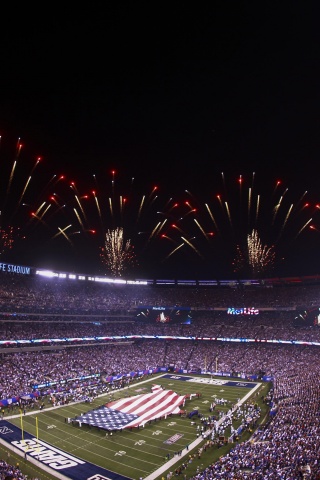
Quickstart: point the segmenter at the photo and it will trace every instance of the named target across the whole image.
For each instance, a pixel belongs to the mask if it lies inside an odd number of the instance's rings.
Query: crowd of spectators
[[[21,472],[19,464],[13,465],[10,463],[10,459],[7,460],[9,461],[1,460],[0,461],[0,480],[28,480],[28,477]],[[39,480],[36,478],[29,478],[29,480]]]
[[[24,390],[32,391],[31,385],[32,381],[51,380],[63,385],[63,380],[104,370],[127,371],[136,366],[144,367],[156,365],[168,349],[169,358],[174,361],[180,358],[183,363],[187,363],[189,356],[193,357],[196,364],[203,367],[208,354],[218,355],[219,364],[231,372],[235,366],[247,374],[256,371],[265,371],[274,378],[274,389],[273,400],[277,413],[268,423],[266,427],[257,432],[253,442],[240,443],[227,455],[198,475],[196,479],[232,478],[241,480],[246,478],[259,479],[275,478],[296,479],[302,478],[302,467],[308,466],[314,478],[320,475],[320,466],[318,460],[320,449],[320,425],[319,420],[320,388],[318,380],[320,373],[320,361],[317,347],[289,345],[285,346],[260,344],[251,346],[221,343],[216,351],[212,352],[207,344],[200,342],[191,346],[186,341],[175,341],[171,344],[166,342],[148,340],[130,346],[116,345],[112,346],[78,347],[60,355],[32,352],[25,352],[17,354],[6,354],[1,371],[1,383],[7,390],[7,396]],[[70,385],[76,393],[78,385],[75,381]]]
[[[277,409],[277,413],[268,423],[266,427],[259,429],[251,440],[237,444],[227,455],[221,457],[219,461],[209,466],[203,471],[198,473],[193,479],[201,480],[214,479],[235,479],[239,480],[248,479],[260,480],[271,479],[287,479],[293,480],[302,478],[319,479],[320,475],[319,455],[320,449],[320,435],[319,414],[320,392],[318,378],[320,371],[320,365],[317,352],[303,349],[290,356],[288,349],[279,354],[278,360],[282,359],[283,365],[278,365],[277,371],[274,375],[274,395],[273,399]]]
[[[176,336],[219,339],[224,338],[245,338],[263,341],[268,340],[305,341],[320,342],[320,330],[319,325],[314,325],[307,321],[300,320],[300,324],[296,323],[296,312],[289,311],[275,312],[261,312],[256,316],[231,316],[226,311],[198,312],[191,312],[192,319],[190,324],[164,324],[144,323],[136,319],[134,312],[120,319],[112,320],[104,320],[94,317],[71,321],[66,317],[62,315],[54,320],[49,320],[45,317],[37,320],[17,315],[11,316],[0,314],[0,341],[20,341],[18,340],[85,338],[90,341],[105,337],[144,336]]]
[[[303,287],[300,295],[297,287],[281,288],[276,292],[272,289],[235,291],[231,289],[194,291],[190,289],[154,289],[147,287],[113,288],[103,285],[81,287],[78,293],[75,284],[63,288],[55,283],[51,290],[47,281],[40,285],[39,278],[28,287],[27,280],[15,284],[11,278],[7,289],[1,279],[0,289],[2,328],[0,335],[2,339],[116,336],[138,336],[104,344],[97,342],[84,346],[53,345],[51,350],[22,348],[18,351],[2,350],[0,376],[0,398],[9,398],[35,392],[35,385],[51,382],[58,386],[68,385],[74,392],[79,386],[77,378],[101,373],[99,382],[106,376],[172,365],[177,369],[206,371],[235,372],[243,377],[254,375],[266,375],[273,378],[273,401],[275,413],[263,427],[258,429],[250,441],[240,442],[217,462],[199,471],[193,478],[197,480],[217,479],[258,480],[274,479],[295,480],[302,478],[320,479],[320,424],[319,420],[320,404],[320,359],[318,346],[287,344],[269,344],[262,341],[237,343],[219,340],[203,340],[202,337],[215,338],[239,338],[296,340],[317,342],[320,338],[320,326],[295,324],[293,307],[304,305],[307,309],[318,305],[319,286]],[[185,305],[197,307],[192,325],[165,325],[136,323],[130,313],[136,304],[147,305]],[[258,308],[275,308],[253,317],[241,316],[231,317],[223,310],[209,310],[215,308],[254,306]],[[69,315],[85,313],[89,316],[77,322],[75,317],[70,323]],[[115,312],[116,322],[109,317],[110,312]],[[171,339],[160,339],[158,335],[168,335]],[[23,321],[19,315],[28,314]],[[18,318],[13,318],[12,313],[18,313]],[[175,335],[185,339],[172,339]],[[105,316],[97,323],[100,314]],[[152,335],[145,340],[142,335]]]
[[[11,311],[27,313],[90,315],[105,315],[112,312],[121,312],[125,313],[140,305],[170,305],[189,306],[194,309],[207,310],[214,309],[218,307],[227,307],[290,308],[319,306],[319,298],[320,284],[308,284],[272,287],[235,285],[219,287],[194,286],[160,286],[101,283],[87,280],[83,281],[52,278],[48,279],[36,276],[16,276],[8,274],[0,275],[0,297],[3,311]]]

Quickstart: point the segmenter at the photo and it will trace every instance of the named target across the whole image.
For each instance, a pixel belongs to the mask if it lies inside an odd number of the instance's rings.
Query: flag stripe
[[[170,406],[179,396],[173,392],[167,392],[167,394],[161,398],[155,399],[151,403],[150,401],[145,405],[144,405],[136,410],[128,412],[133,413],[138,415],[140,416],[144,414],[144,412],[149,411],[147,412],[155,411],[159,408],[163,409],[166,405]]]
[[[134,400],[142,399],[142,398],[146,397],[146,394],[142,394],[132,397],[126,398],[122,398],[122,399],[107,403],[106,406],[106,407],[123,411],[124,408],[131,405]],[[147,394],[148,396],[151,394]]]
[[[155,404],[160,404],[165,401],[167,397],[174,392],[169,391],[161,390],[163,391],[156,392],[149,394],[145,395],[141,398],[140,398],[135,401],[130,405],[126,406],[125,408],[121,408],[121,411],[127,413],[133,413],[139,415],[148,408],[152,408]],[[119,407],[112,407],[115,408],[119,411]]]
[[[179,413],[180,409],[179,407],[184,401],[185,397],[178,395],[171,391],[172,395],[163,402],[157,403],[155,407],[147,409],[139,415],[139,418],[134,420],[126,426],[129,427],[136,427],[139,425],[144,425],[147,421],[155,419],[168,415],[172,413]]]

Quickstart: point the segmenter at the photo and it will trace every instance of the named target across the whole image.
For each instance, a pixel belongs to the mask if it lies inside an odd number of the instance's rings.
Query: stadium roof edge
[[[33,276],[37,275],[49,278],[64,279],[84,281],[89,281],[109,284],[122,285],[171,286],[181,286],[186,287],[190,286],[203,287],[227,287],[232,288],[255,287],[269,287],[291,285],[307,285],[320,283],[320,275],[285,277],[279,277],[259,279],[165,279],[133,279],[115,278],[105,275],[86,274],[71,272],[65,272],[61,271],[7,263],[0,263],[0,274],[10,274],[18,276]]]

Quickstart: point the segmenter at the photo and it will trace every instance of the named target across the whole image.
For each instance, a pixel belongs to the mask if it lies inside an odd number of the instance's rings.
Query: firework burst
[[[282,186],[281,181],[271,182],[271,188],[265,177],[260,185],[254,173],[248,180],[246,176],[240,176],[235,186],[230,186],[222,173],[222,190],[218,193],[202,192],[201,199],[186,189],[181,193],[175,191],[174,198],[163,195],[157,187],[151,188],[149,194],[135,195],[132,178],[129,195],[122,193],[116,195],[117,188],[115,172],[113,172],[109,197],[105,195],[107,189],[92,192],[96,215],[100,219],[102,235],[109,230],[113,232],[120,224],[123,236],[130,239],[137,253],[137,265],[145,262],[157,265],[177,265],[182,262],[189,268],[205,266],[213,277],[218,268],[240,275],[248,274],[252,277],[265,275],[283,263],[289,249],[313,229],[313,218],[320,209],[306,191],[298,192]]]
[[[237,254],[234,263],[234,267],[235,271],[242,272],[249,269],[250,271],[251,277],[255,278],[260,275],[272,270],[274,266],[276,256],[274,247],[272,246],[263,245],[256,230],[252,230],[252,232],[247,235],[247,243],[243,251],[239,245],[237,247]]]
[[[106,266],[107,270],[115,277],[121,277],[125,271],[129,266],[134,264],[135,260],[134,248],[132,247],[130,239],[124,240],[124,232],[122,227],[117,227],[114,229],[106,231],[105,239],[105,243],[104,247],[101,247],[101,254],[100,254],[102,263]]]
[[[53,253],[53,245],[58,244],[66,257],[71,250],[96,261],[115,277],[135,270],[144,275],[161,267],[163,272],[184,266],[187,274],[205,268],[210,278],[233,274],[262,275],[276,267],[284,260],[293,245],[300,244],[299,240],[317,231],[316,218],[320,209],[308,192],[285,186],[279,181],[270,181],[264,177],[260,183],[254,174],[242,175],[230,183],[223,174],[213,178],[209,191],[202,190],[200,195],[195,195],[188,190],[168,192],[157,186],[146,183],[146,179],[121,178],[114,169],[105,169],[98,175],[79,177],[77,171],[73,177],[63,174],[49,174],[44,168],[45,164],[39,156],[30,161],[25,155],[22,142],[18,139],[13,154],[9,155],[9,162],[3,160],[3,153],[0,149],[0,254],[4,257],[20,245],[19,253],[30,250],[30,259],[40,248],[44,255]]]
[[[13,227],[9,227],[6,229],[0,229],[0,255],[1,255],[10,250],[13,248],[14,242],[15,233]]]
[[[32,160],[26,157],[20,138],[18,139],[14,152],[1,152],[0,163],[2,167],[0,197],[0,254],[6,256],[6,261],[11,250],[15,251],[20,263],[25,258],[32,258],[41,250],[43,256],[50,255],[59,247],[65,258],[70,249],[88,257],[100,259],[103,266],[114,274],[120,274],[141,264],[156,264],[173,257],[178,245],[182,245],[194,255],[202,256],[193,243],[193,238],[183,226],[196,214],[188,202],[177,204],[163,192],[160,196],[157,186],[146,186],[133,178],[119,179],[115,170],[104,171],[102,175],[95,175],[79,179],[76,171],[74,176],[62,174],[50,174],[44,169],[45,163],[39,156]],[[171,245],[160,240],[166,237],[170,239]],[[130,240],[129,250],[125,238]],[[116,250],[116,242],[122,242]]]
[[[131,273],[139,267],[140,272],[152,268],[156,271],[157,267],[170,262],[177,257],[178,251],[183,250],[189,258],[199,258],[203,260],[202,254],[194,243],[195,239],[194,234],[189,231],[190,223],[197,226],[197,233],[209,240],[208,233],[204,231],[200,222],[196,218],[197,211],[183,192],[177,202],[157,186],[146,186],[133,178],[125,179],[118,178],[117,172],[113,169],[107,178],[101,181],[101,175],[93,175],[85,190],[80,184],[73,185],[75,204],[75,220],[82,231],[94,230],[97,234],[95,237],[101,254],[100,258],[104,267],[114,275],[116,271],[119,276],[124,270]],[[126,243],[125,239],[130,239],[131,248],[128,252],[125,247]],[[121,263],[121,269],[113,266]],[[119,243],[116,247],[116,238]],[[119,255],[120,250],[124,255]]]
[[[193,246],[202,256],[214,272],[216,265],[224,263],[224,272],[229,268],[230,273],[247,274],[252,277],[259,276],[271,271],[283,263],[289,251],[299,244],[299,240],[310,235],[310,230],[315,230],[314,221],[319,208],[310,194],[306,191],[298,192],[294,189],[284,188],[279,180],[269,186],[267,178],[263,177],[263,182],[258,183],[254,173],[248,177],[240,175],[234,185],[230,185],[223,174],[218,193],[203,193],[208,199],[204,204],[188,191],[185,192],[193,199],[192,208],[197,212],[187,230],[194,238]]]

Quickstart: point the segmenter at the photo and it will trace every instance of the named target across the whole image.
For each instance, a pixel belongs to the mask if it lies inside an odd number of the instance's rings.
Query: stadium
[[[30,9],[25,13],[20,7],[2,21],[0,128],[0,480],[320,480],[320,267],[319,244],[320,222],[319,177],[319,7],[317,3],[216,2],[188,3],[107,2],[96,4]]]
[[[319,455],[319,383],[320,309],[318,276],[229,281],[128,280],[40,269],[2,262],[0,277],[1,307],[1,409],[0,447],[4,474],[11,470],[21,479],[31,478],[50,479],[157,479],[178,476],[188,479],[277,479],[320,478]]]

